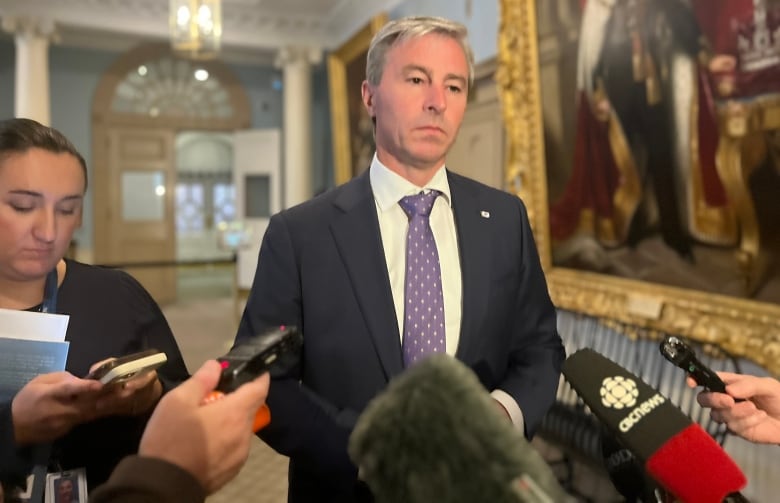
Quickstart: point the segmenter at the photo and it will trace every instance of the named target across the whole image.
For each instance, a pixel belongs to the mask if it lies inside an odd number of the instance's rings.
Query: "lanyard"
[[[33,470],[33,484],[31,497],[29,501],[35,503],[44,501],[46,476],[48,469],[48,462],[51,451],[51,444],[35,445],[34,452],[34,456],[37,461]],[[44,289],[44,297],[41,306],[41,313],[56,313],[58,288],[58,276],[56,266],[53,270],[47,274]]]
[[[47,274],[44,289],[44,297],[41,306],[41,312],[46,313],[56,313],[58,286],[58,276],[56,266],[51,272]]]

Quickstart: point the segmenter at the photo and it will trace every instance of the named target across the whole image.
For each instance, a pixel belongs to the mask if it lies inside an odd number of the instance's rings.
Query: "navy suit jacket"
[[[290,457],[290,501],[359,501],[355,493],[357,470],[347,456],[347,441],[357,418],[368,402],[386,387],[390,380],[403,371],[401,343],[373,195],[367,173],[309,201],[273,216],[263,239],[255,278],[235,342],[278,324],[296,324],[302,329],[304,341],[299,368],[285,376],[274,376],[267,401],[272,413],[272,422],[259,436],[277,451]],[[564,352],[556,327],[556,313],[550,299],[524,205],[518,198],[448,171],[460,256],[462,279],[462,323],[456,357],[473,368],[488,391],[499,388],[513,396],[523,412],[526,436],[530,437],[555,398]]]

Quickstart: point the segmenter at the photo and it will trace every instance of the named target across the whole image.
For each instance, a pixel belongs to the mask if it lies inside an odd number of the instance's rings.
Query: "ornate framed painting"
[[[328,58],[334,165],[334,177],[336,185],[340,185],[362,171],[368,168],[374,151],[373,124],[364,108],[361,97],[361,85],[365,78],[367,53],[370,42],[374,35],[388,20],[387,15],[383,13],[372,18],[367,24],[340,47],[331,53]]]
[[[780,146],[780,51],[762,63],[760,51],[751,52],[751,36],[763,28],[758,23],[778,17],[734,10],[735,3],[703,0],[706,12],[697,12],[697,2],[616,2],[601,0],[501,0],[497,79],[508,138],[506,182],[526,203],[554,302],[561,308],[644,329],[678,334],[718,346],[780,374],[780,198]],[[759,70],[776,72],[757,80],[767,85],[760,89],[744,74]],[[731,27],[733,43],[723,39],[724,26]],[[731,6],[717,13],[713,5]],[[640,5],[641,13],[627,7]],[[768,26],[773,34],[780,26]]]

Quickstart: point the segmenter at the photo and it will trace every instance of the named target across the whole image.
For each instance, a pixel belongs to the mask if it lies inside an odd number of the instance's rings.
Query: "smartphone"
[[[275,366],[284,366],[294,364],[299,356],[303,340],[302,335],[295,326],[279,326],[245,340],[234,347],[225,355],[217,359],[223,367],[216,389],[206,397],[206,403],[210,403],[235,390],[243,384],[250,381]],[[255,433],[270,423],[271,419],[270,409],[265,404],[256,411],[252,427]]]
[[[142,374],[149,372],[158,368],[164,364],[167,360],[166,354],[155,349],[148,349],[143,351],[116,358],[101,365],[88,374],[85,378],[97,380],[104,384],[109,384],[120,383]]]
[[[717,375],[717,374],[697,359],[695,353],[691,347],[678,337],[672,336],[668,336],[660,343],[660,352],[665,358],[680,368],[684,370],[695,380],[697,384],[711,391],[722,393],[726,393],[724,383]]]

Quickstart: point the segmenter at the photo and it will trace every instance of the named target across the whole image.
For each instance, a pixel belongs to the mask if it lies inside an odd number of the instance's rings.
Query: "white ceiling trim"
[[[249,57],[253,54],[264,60],[281,48],[289,46],[303,46],[327,50],[338,46],[364,25],[370,18],[399,4],[403,0],[223,0],[223,45],[227,53],[243,54]],[[0,17],[25,17],[53,21],[58,31],[60,44],[121,50],[143,40],[166,40],[168,36],[168,0],[3,0],[0,6]]]

